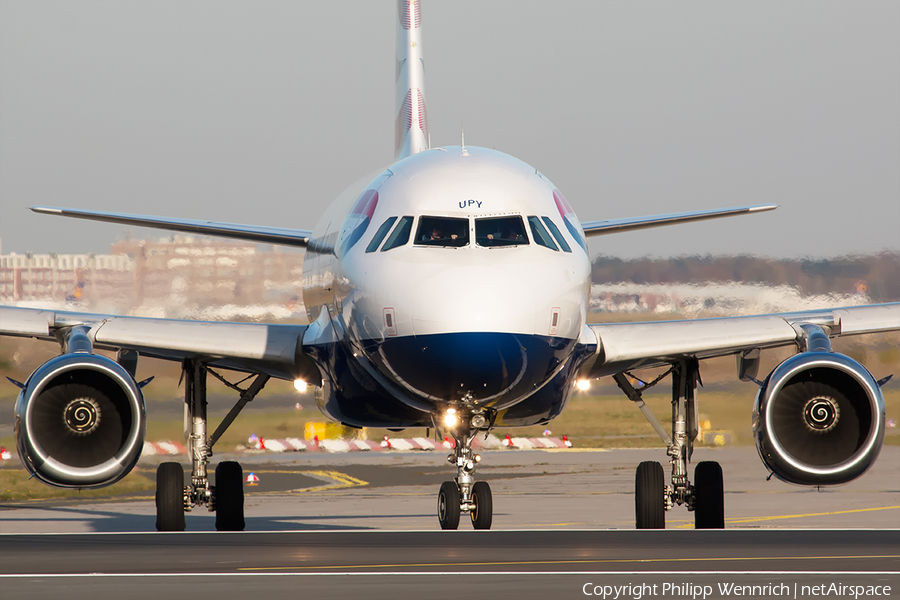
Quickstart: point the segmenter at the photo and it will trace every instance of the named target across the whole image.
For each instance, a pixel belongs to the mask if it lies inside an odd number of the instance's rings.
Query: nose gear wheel
[[[488,483],[483,481],[478,481],[472,487],[472,503],[475,507],[470,511],[470,515],[474,529],[490,529],[492,521],[492,495],[490,487]]]
[[[460,517],[460,497],[459,490],[456,483],[452,481],[447,481],[442,484],[438,496],[438,517],[441,528],[445,530],[449,529],[454,530],[458,528]]]

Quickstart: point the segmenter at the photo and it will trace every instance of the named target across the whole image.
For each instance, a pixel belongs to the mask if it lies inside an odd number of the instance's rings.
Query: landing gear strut
[[[442,529],[457,529],[461,513],[469,513],[474,529],[490,529],[492,522],[492,496],[489,484],[482,481],[476,482],[474,476],[475,467],[482,457],[472,451],[471,444],[478,432],[488,430],[494,418],[482,409],[448,409],[448,414],[453,416],[456,423],[447,427],[455,442],[454,451],[447,458],[448,462],[458,468],[455,480],[442,483],[439,493],[437,506],[439,522]]]
[[[223,461],[215,468],[216,486],[210,484],[207,469],[213,446],[247,403],[253,400],[269,379],[269,375],[257,374],[249,387],[244,389],[227,381],[199,361],[185,360],[182,366],[185,389],[185,435],[188,440],[192,466],[190,485],[184,486],[184,470],[179,463],[171,462],[163,463],[158,467],[156,500],[157,514],[157,530],[162,531],[183,531],[185,527],[185,512],[204,505],[211,511],[216,512],[216,528],[220,531],[242,531],[245,527],[243,508],[243,476],[240,464],[233,461]],[[206,385],[207,373],[211,373],[231,388],[239,392],[241,397],[212,435],[207,437],[207,412]]]
[[[642,391],[656,384],[664,375],[638,389],[634,388],[626,376],[620,373],[613,376],[618,386],[639,408],[666,444],[671,467],[671,484],[665,486],[663,469],[658,462],[643,462],[638,466],[635,482],[635,519],[637,529],[665,529],[665,513],[676,505],[683,505],[695,514],[695,528],[724,528],[724,497],[722,469],[717,462],[706,461],[696,464],[693,485],[688,476],[694,441],[698,433],[698,413],[695,389],[700,381],[698,360],[688,359],[674,364],[669,371],[672,375],[672,410],[671,437],[642,400]]]

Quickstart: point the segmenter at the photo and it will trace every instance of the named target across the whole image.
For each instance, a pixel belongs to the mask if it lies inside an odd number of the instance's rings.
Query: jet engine
[[[884,438],[885,404],[880,387],[866,368],[847,356],[827,351],[810,351],[797,354],[784,361],[769,374],[758,392],[753,413],[754,438],[761,458],[774,475],[787,482],[805,485],[825,485],[846,483],[862,475],[878,456]]]
[[[15,409],[17,447],[24,466],[30,473],[49,485],[70,488],[95,488],[107,486],[121,479],[133,468],[141,453],[145,430],[145,410],[142,394],[133,377],[118,363],[101,355],[81,351],[61,355],[45,363],[30,376],[19,394]]]

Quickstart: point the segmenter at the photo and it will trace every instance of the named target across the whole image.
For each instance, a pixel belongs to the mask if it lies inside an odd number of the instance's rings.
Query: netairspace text
[[[684,583],[606,585],[584,584],[582,590],[585,595],[601,597],[605,600],[631,599],[636,600],[646,597],[664,597],[700,599],[704,600],[711,597],[717,592],[716,597],[744,596],[749,597],[783,597],[787,598],[828,597],[861,598],[883,596],[891,596],[891,586],[879,585],[849,585],[832,582],[813,585],[776,583],[747,585],[736,583],[719,583],[715,586]]]

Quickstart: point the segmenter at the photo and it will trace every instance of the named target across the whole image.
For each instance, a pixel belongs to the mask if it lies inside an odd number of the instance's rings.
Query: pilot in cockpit
[[[500,240],[508,242],[520,242],[524,240],[523,236],[513,231],[507,224],[500,233],[491,233],[486,236],[490,240]]]
[[[442,229],[438,227],[433,227],[429,238],[422,241],[428,241],[435,242],[447,239],[443,234]],[[454,233],[449,236],[449,239],[454,240],[458,239],[458,234]]]

